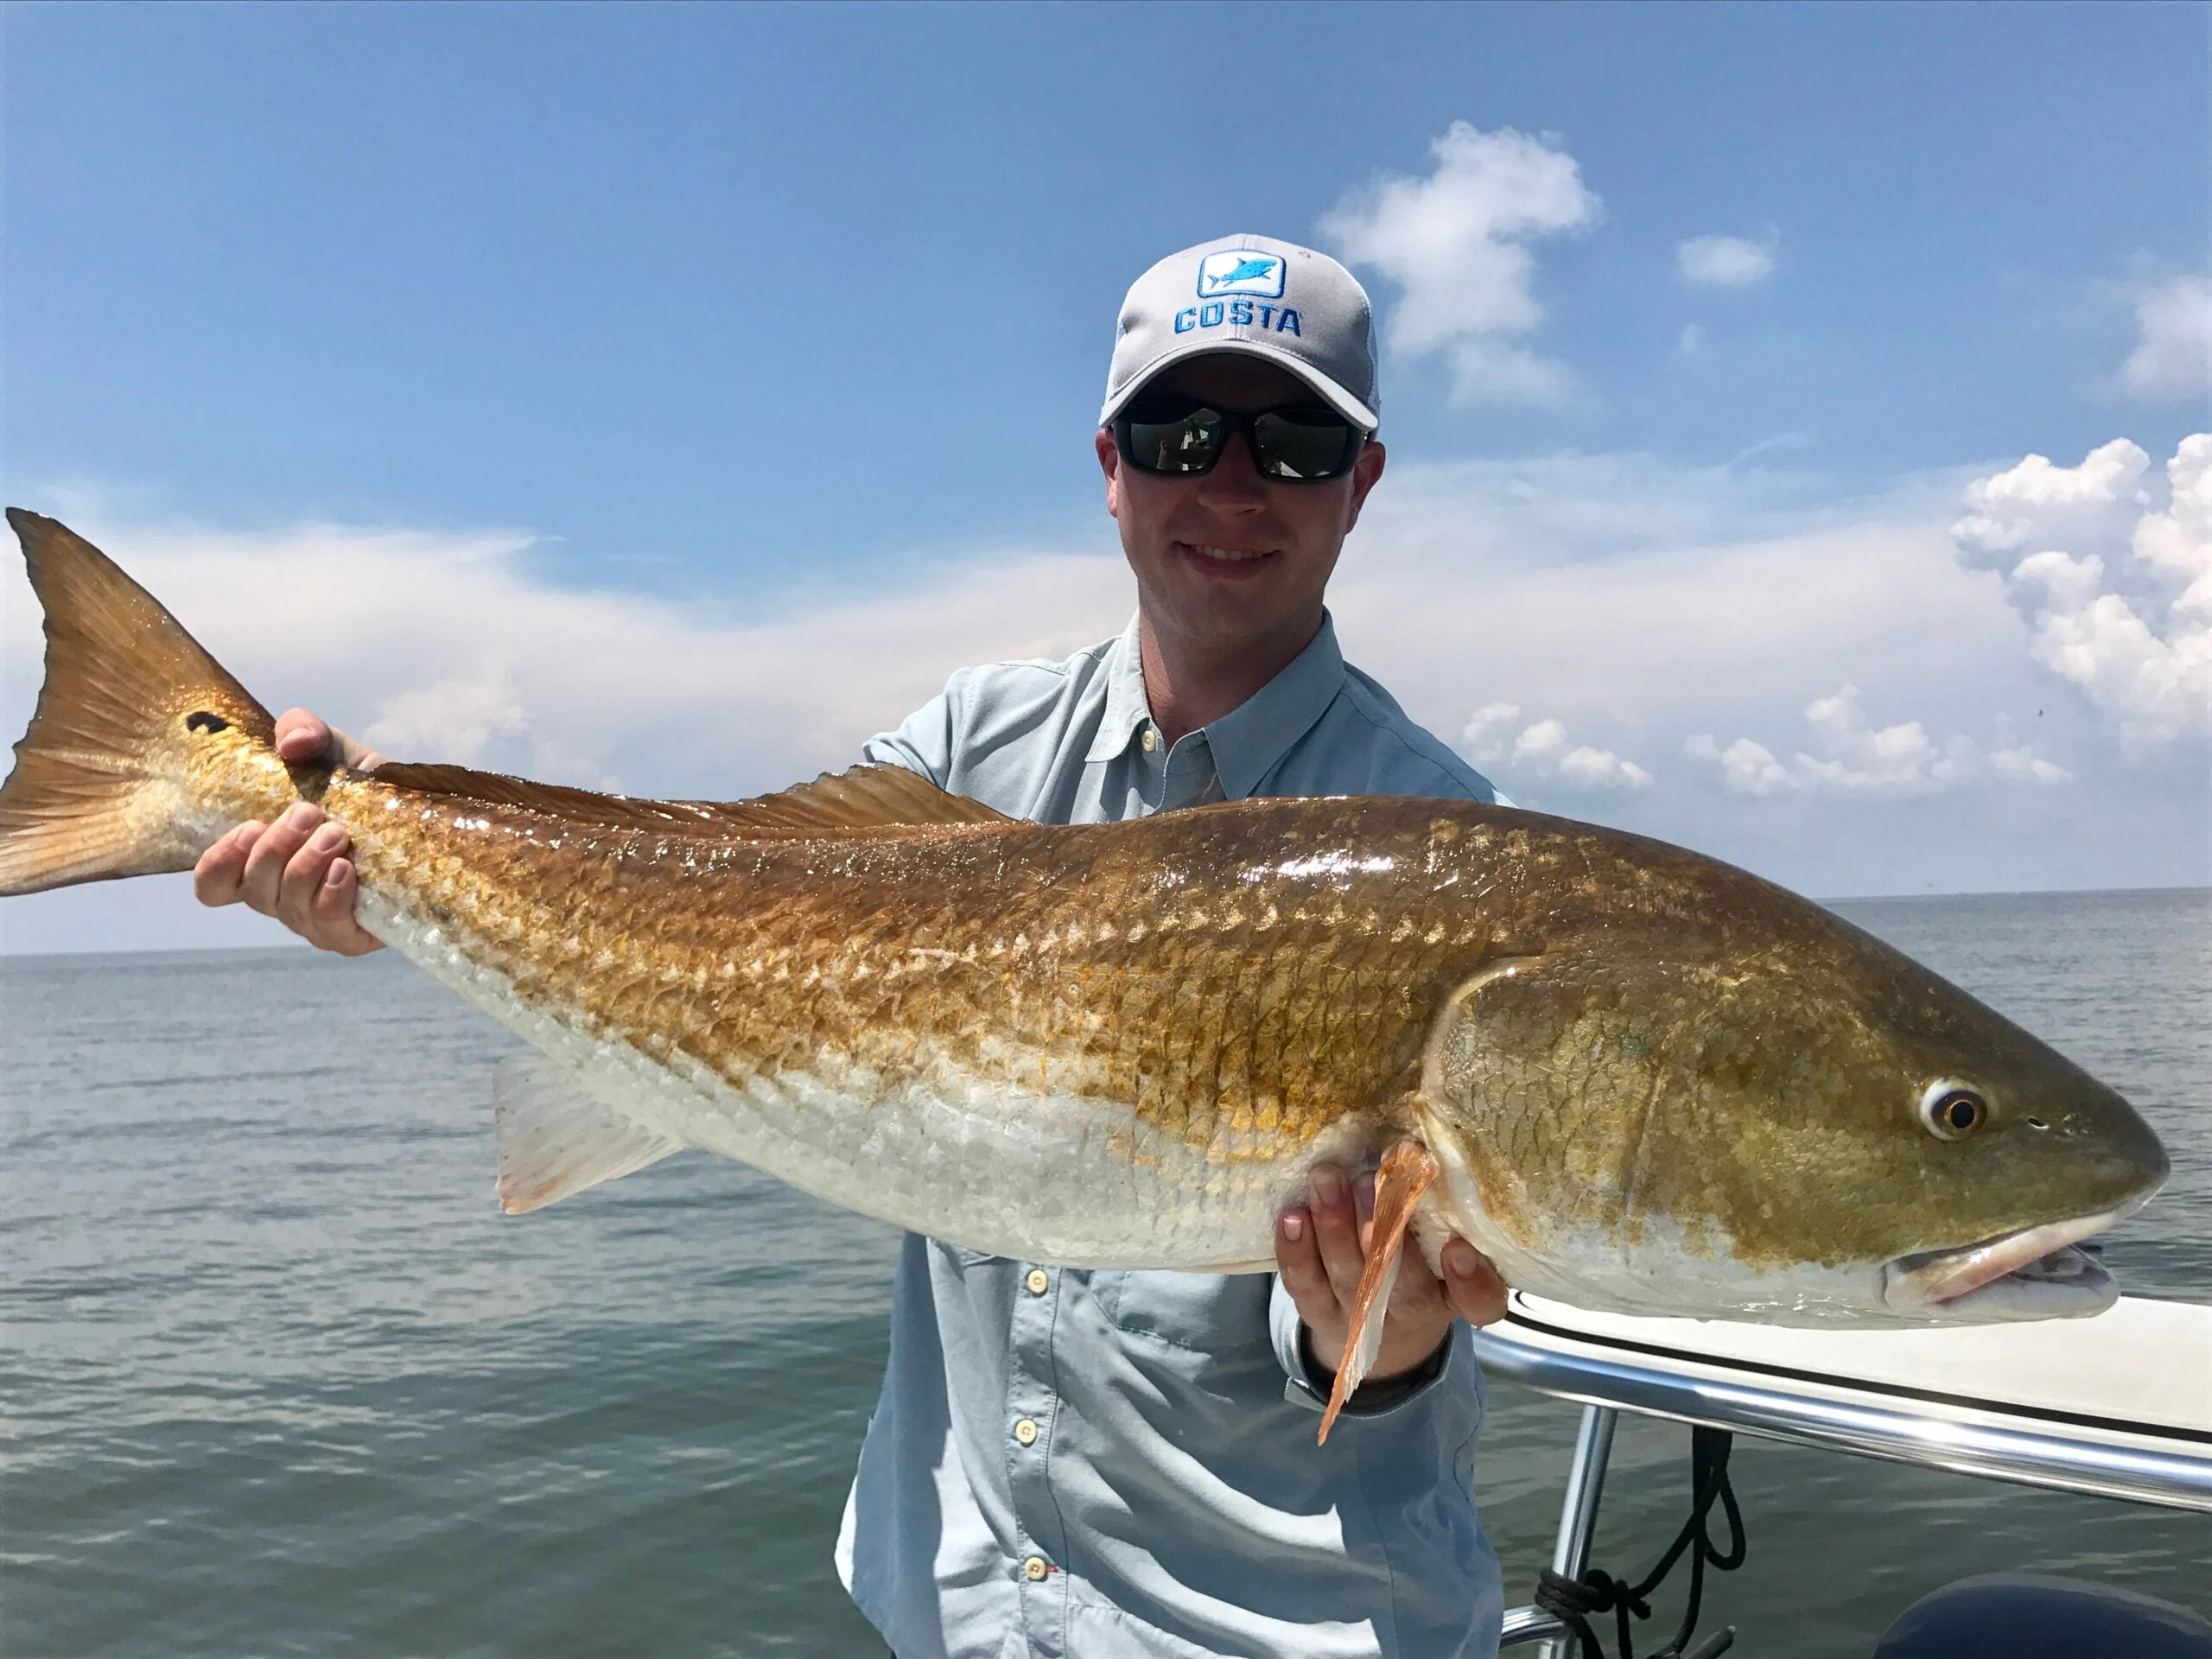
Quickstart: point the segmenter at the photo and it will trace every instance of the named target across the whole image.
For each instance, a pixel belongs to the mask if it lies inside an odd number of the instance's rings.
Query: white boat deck
[[[1484,1367],[1568,1399],[2009,1480],[2194,1510],[2212,1510],[2212,1307],[2126,1297],[2095,1319],[1901,1331],[1793,1330],[1735,1323],[1604,1315],[1516,1294],[1507,1319],[1477,1334]]]

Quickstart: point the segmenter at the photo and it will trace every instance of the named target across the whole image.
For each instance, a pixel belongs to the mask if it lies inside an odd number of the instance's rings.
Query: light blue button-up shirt
[[[840,1577],[900,1659],[1180,1659],[1214,1655],[1288,1659],[1452,1659],[1495,1652],[1503,1609],[1499,1567],[1475,1513],[1473,1456],[1484,1395],[1465,1327],[1456,1327],[1437,1379],[1389,1408],[1343,1419],[1324,1447],[1313,1443],[1325,1395],[1305,1370],[1295,1307],[1274,1276],[1050,1269],[907,1236],[896,1267],[888,1367],[836,1547]],[[1222,798],[1351,793],[1495,799],[1493,789],[1342,657],[1327,620],[1302,654],[1238,709],[1166,747],[1149,715],[1134,622],[1120,639],[1060,661],[1003,664],[961,671],[939,696],[864,751],[1013,815],[1055,823],[1114,821]]]

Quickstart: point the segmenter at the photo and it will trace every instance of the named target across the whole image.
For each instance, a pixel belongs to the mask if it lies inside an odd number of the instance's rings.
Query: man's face
[[[1233,437],[1211,472],[1192,479],[1155,475],[1122,464],[1110,432],[1099,432],[1096,449],[1107,480],[1107,504],[1138,582],[1143,609],[1154,626],[1215,649],[1264,648],[1319,626],[1325,588],[1345,537],[1385,463],[1382,445],[1369,442],[1348,474],[1315,483],[1271,480],[1257,472],[1243,434]],[[1147,392],[1189,396],[1224,410],[1243,411],[1321,402],[1311,390],[1287,371],[1250,356],[1224,353],[1197,357],[1164,371],[1147,385]]]

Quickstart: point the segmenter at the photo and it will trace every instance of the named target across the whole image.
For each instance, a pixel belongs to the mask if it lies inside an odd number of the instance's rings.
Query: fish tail
[[[0,794],[0,897],[84,882],[189,869],[226,825],[205,799],[205,779],[253,752],[276,765],[271,716],[156,601],[98,549],[54,519],[11,507],[6,517],[21,540],[30,583],[44,610],[45,677],[36,709]]]

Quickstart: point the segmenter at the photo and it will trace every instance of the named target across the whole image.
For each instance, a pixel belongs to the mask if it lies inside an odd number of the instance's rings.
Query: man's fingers
[[[1508,1287],[1492,1262],[1464,1238],[1449,1239],[1441,1253],[1444,1273],[1443,1292],[1454,1313],[1474,1325],[1486,1325],[1503,1318],[1507,1309]]]
[[[372,772],[386,759],[305,709],[292,709],[278,717],[275,726],[276,745],[280,757],[294,764],[324,760],[360,772]]]
[[[276,746],[281,758],[295,763],[310,762],[326,757],[335,760],[339,758],[332,746],[332,731],[326,722],[308,710],[295,708],[279,716],[275,727]]]
[[[292,860],[302,850],[324,819],[321,810],[309,804],[297,801],[262,832],[247,855],[242,884],[245,903],[260,913],[283,917],[285,875]],[[314,890],[312,884],[294,897],[302,900]],[[320,881],[323,868],[315,870],[315,881]],[[303,915],[303,903],[295,906]]]
[[[311,918],[320,938],[326,938],[335,944],[348,927],[353,926],[353,906],[356,893],[356,881],[351,860],[334,856],[310,902]]]
[[[1278,1217],[1276,1244],[1278,1274],[1298,1308],[1302,1320],[1311,1328],[1340,1319],[1341,1313],[1331,1281],[1321,1261],[1311,1211],[1296,1206]]]
[[[210,906],[243,902],[257,912],[272,917],[318,947],[353,957],[382,949],[381,942],[360,926],[354,915],[359,875],[348,855],[351,841],[344,827],[309,803],[296,802],[271,825],[251,823],[238,825],[205,851],[194,869],[195,895]]]
[[[1347,1309],[1354,1303],[1364,1259],[1359,1231],[1359,1219],[1353,1185],[1338,1166],[1326,1164],[1316,1167],[1309,1179],[1309,1203],[1321,1262],[1339,1303]]]
[[[195,898],[205,906],[218,907],[238,902],[242,896],[241,887],[247,855],[264,826],[254,822],[238,825],[203,852],[193,872]]]
[[[1402,1313],[1430,1318],[1446,1309],[1446,1283],[1430,1270],[1421,1244],[1409,1232],[1401,1250],[1389,1306],[1393,1316]]]
[[[355,868],[349,858],[334,857],[312,902],[313,930],[308,936],[320,947],[348,956],[361,956],[383,948],[383,942],[360,926],[353,913],[359,887]]]
[[[307,938],[315,938],[315,906],[334,861],[348,849],[349,839],[342,825],[326,821],[315,827],[284,866],[280,877],[276,914],[287,925]]]
[[[283,870],[289,860],[304,844],[315,824],[315,809],[296,804],[261,831],[246,855],[241,885],[241,896],[248,906],[263,914],[276,916]]]

